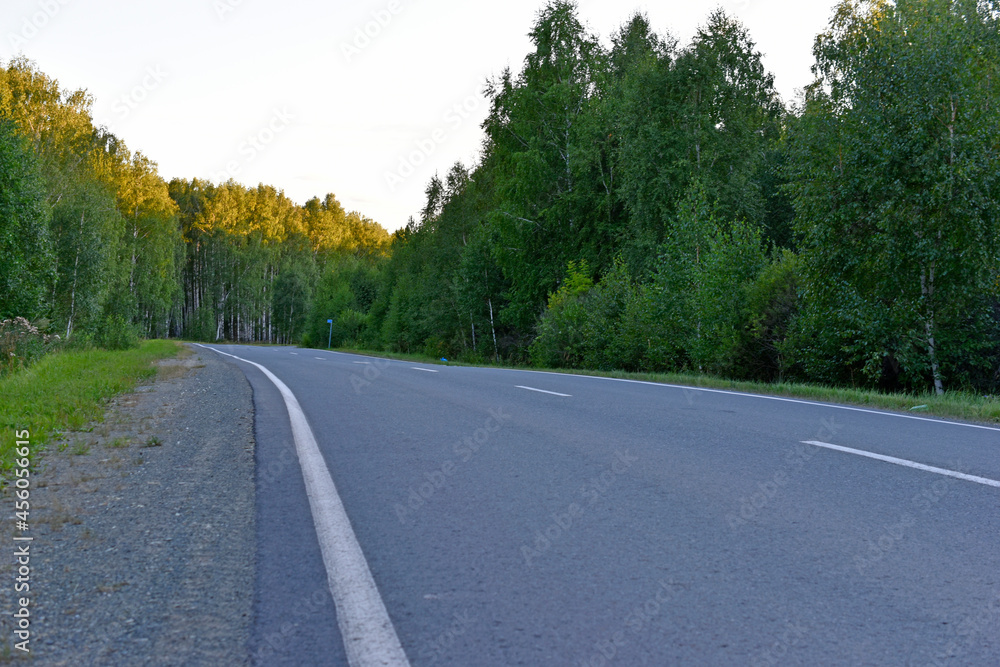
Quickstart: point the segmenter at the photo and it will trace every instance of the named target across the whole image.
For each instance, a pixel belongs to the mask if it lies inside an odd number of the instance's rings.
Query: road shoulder
[[[248,644],[252,619],[255,561],[253,396],[243,372],[209,352],[196,349],[182,358],[161,362],[160,378],[112,401],[103,422],[86,431],[68,433],[39,457],[33,478],[31,535],[32,657],[49,665],[148,665],[249,664]],[[0,566],[0,576],[12,582],[13,570],[9,561]],[[7,642],[12,628],[4,628],[4,655],[17,654]],[[13,544],[9,520],[2,530],[6,544]],[[8,489],[3,502],[13,508],[13,500]]]

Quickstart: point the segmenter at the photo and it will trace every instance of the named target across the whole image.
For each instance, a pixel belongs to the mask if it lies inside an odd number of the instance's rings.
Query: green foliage
[[[915,389],[932,386],[940,393],[946,384],[962,384],[969,377],[965,369],[985,365],[989,351],[985,334],[997,322],[989,309],[988,286],[995,275],[1000,234],[1000,175],[996,167],[996,127],[1000,126],[1000,62],[995,57],[999,37],[992,3],[911,0],[903,2],[842,3],[830,27],[815,43],[817,82],[810,88],[803,113],[792,126],[790,171],[804,262],[803,310],[800,353],[806,373],[823,380]]]
[[[752,364],[757,358],[745,359],[750,349],[757,312],[751,309],[758,279],[767,265],[760,231],[750,223],[738,222],[724,228],[716,222],[704,199],[704,189],[693,187],[674,225],[674,234],[665,244],[650,284],[638,285],[630,277],[627,262],[620,257],[596,286],[591,283],[585,264],[572,263],[560,288],[551,295],[530,352],[535,365],[611,369],[690,368],[730,375],[748,375],[741,363]],[[757,296],[756,303],[769,308],[764,296]]]
[[[597,90],[607,59],[596,38],[585,30],[572,3],[556,0],[543,7],[530,34],[535,46],[517,77],[506,71],[487,88],[492,110],[485,123],[487,152],[483,167],[489,170],[493,196],[487,220],[496,237],[494,255],[509,284],[502,320],[518,329],[530,330],[570,259],[585,258],[598,272],[610,263],[617,224],[614,198],[609,188],[613,175],[607,147],[609,133],[600,115]]]
[[[503,70],[485,88],[490,106],[480,160],[432,177],[419,217],[391,236],[360,213],[345,211],[332,193],[297,206],[275,187],[159,178],[154,163],[93,126],[86,92],[67,92],[20,58],[0,73],[0,161],[0,279],[12,285],[0,293],[0,314],[43,314],[79,344],[130,346],[137,336],[184,335],[202,340],[297,342],[322,346],[331,343],[481,361],[528,361],[537,365],[700,373],[767,381],[794,379],[912,391],[962,388],[996,392],[1000,382],[1000,177],[996,128],[1000,122],[1000,33],[995,0],[845,0],[815,45],[817,79],[794,110],[786,111],[747,29],[718,9],[686,45],[653,31],[646,16],[635,15],[603,46],[579,18],[575,2],[551,0],[539,12],[529,34],[533,46],[518,70]]]
[[[414,288],[407,284],[398,284],[391,292],[389,304],[380,331],[381,339],[388,348],[406,353],[420,349],[423,341],[430,335],[421,326],[421,304],[415,294]]]
[[[66,193],[53,208],[51,229],[56,251],[58,269],[56,283],[53,290],[52,309],[53,318],[60,323],[65,322],[65,336],[70,339],[76,330],[93,331],[99,322],[106,303],[114,286],[121,286],[119,266],[120,249],[123,239],[124,222],[119,213],[112,193],[100,184],[93,181],[81,181]]]
[[[566,275],[559,288],[548,299],[548,309],[560,308],[569,301],[580,297],[588,292],[593,286],[593,282],[589,274],[589,268],[586,260],[569,261]]]
[[[330,340],[334,348],[359,344],[363,339],[363,334],[368,325],[368,314],[377,291],[378,269],[371,259],[347,256],[335,261],[331,261],[320,279],[305,322],[305,334],[308,338],[308,345],[325,348]],[[332,326],[327,322],[332,319]]]
[[[787,374],[802,376],[801,369],[796,369],[790,339],[792,328],[798,315],[799,304],[798,287],[800,281],[801,265],[800,258],[786,249],[763,268],[746,292],[745,310],[750,316],[747,328],[733,353],[733,376],[745,379],[769,382],[781,382]]]
[[[216,333],[216,322],[214,313],[212,309],[205,306],[201,306],[195,310],[193,314],[189,319],[184,329],[184,336],[191,340],[207,342],[214,342]]]
[[[138,337],[185,336],[202,340],[294,342],[303,335],[316,281],[324,265],[343,256],[384,258],[389,236],[379,225],[357,212],[345,212],[332,194],[300,207],[271,186],[246,187],[233,182],[216,185],[198,180],[164,182],[150,158],[129,150],[119,138],[92,123],[92,100],[85,91],[66,91],[25,58],[15,58],[0,73],[0,316],[45,316],[80,349],[92,344],[114,348],[135,346]],[[362,298],[365,309],[373,296]]]
[[[610,269],[593,288],[588,289],[586,297],[586,321],[584,327],[584,334],[586,342],[584,349],[583,366],[590,368],[607,369],[635,367],[630,357],[630,351],[623,328],[623,321],[628,308],[637,299],[637,288],[630,276],[627,264],[619,257]]]
[[[750,294],[766,262],[760,230],[746,222],[736,222],[727,230],[717,230],[710,242],[706,257],[695,268],[695,302],[692,309],[695,323],[695,336],[689,341],[691,359],[700,369],[730,377],[743,375],[736,364],[738,350],[744,346],[753,320],[764,314],[751,310]]]
[[[36,361],[50,351],[59,347],[61,343],[60,336],[47,334],[43,332],[48,324],[48,320],[43,320],[33,325],[27,320],[20,317],[0,321],[0,377],[24,368]]]
[[[110,350],[127,350],[137,348],[140,342],[137,326],[120,314],[110,314],[104,318],[95,331],[94,344],[101,349]]]
[[[280,273],[274,284],[274,298],[273,311],[279,338],[288,341],[296,341],[301,338],[308,320],[308,311],[311,301],[311,286],[306,269],[294,265],[287,268]]]
[[[687,48],[680,49],[675,39],[655,36],[644,16],[636,16],[615,36],[611,59],[615,66],[609,92],[608,112],[616,133],[620,195],[630,215],[630,225],[624,231],[624,254],[636,276],[642,276],[655,263],[658,247],[672,236],[668,221],[676,219],[693,182],[713,204],[723,219],[745,219],[772,233],[772,240],[787,241],[789,219],[784,194],[778,189],[782,181],[773,164],[780,161],[780,133],[783,110],[774,88],[773,77],[763,69],[760,55],[745,28],[720,10],[713,12]]]
[[[313,198],[300,208],[272,186],[248,188],[234,182],[215,185],[196,179],[189,181],[175,179],[167,186],[171,198],[178,206],[186,251],[181,268],[183,295],[183,329],[188,336],[206,340],[260,341],[294,343],[307,338],[312,343],[326,345],[327,336],[318,337],[309,316],[319,276],[327,265],[335,266],[345,258],[365,258],[374,262],[383,255],[388,236],[380,226],[356,213],[346,213],[332,193],[323,199]]]
[[[589,342],[587,335],[587,312],[586,296],[593,286],[586,260],[569,262],[566,275],[560,286],[548,299],[548,307],[539,324],[538,334],[530,348],[531,361],[535,365],[545,367],[579,367],[583,362]]]
[[[0,318],[21,317],[35,318],[47,310],[45,302],[54,273],[54,262],[48,226],[50,216],[36,159],[25,140],[17,134],[13,123],[0,117]]]

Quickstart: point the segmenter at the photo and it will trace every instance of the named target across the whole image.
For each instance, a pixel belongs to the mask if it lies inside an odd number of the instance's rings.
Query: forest
[[[356,212],[346,212],[332,193],[299,206],[274,187],[160,178],[156,164],[143,154],[130,151],[119,137],[94,124],[90,112],[93,101],[85,91],[66,91],[22,57],[0,69],[0,321],[0,371],[19,367],[54,346],[69,344],[113,349],[133,346],[141,338],[179,337],[188,339],[294,343],[301,340],[319,277],[344,261],[374,262],[388,253],[390,236],[380,225]]]
[[[139,336],[303,344],[418,353],[470,362],[636,371],[681,371],[763,381],[791,380],[898,391],[964,390],[996,394],[1000,385],[1000,4],[995,0],[844,0],[814,44],[813,83],[793,102],[782,101],[748,30],[721,9],[711,13],[688,43],[654,29],[643,14],[634,14],[604,42],[585,25],[574,2],[552,0],[539,11],[529,33],[533,47],[518,71],[502,70],[484,85],[489,107],[477,164],[455,164],[427,184],[424,208],[392,236],[359,213],[346,213],[332,194],[297,205],[272,186],[160,179],[155,164],[91,121],[87,93],[63,91],[25,59],[12,61],[0,75],[0,318],[23,316],[50,333],[103,345],[123,344]]]

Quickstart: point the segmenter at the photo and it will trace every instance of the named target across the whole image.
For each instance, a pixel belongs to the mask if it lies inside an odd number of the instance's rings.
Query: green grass
[[[912,414],[944,417],[991,423],[1000,423],[1000,400],[962,391],[948,391],[942,397],[932,393],[916,394],[888,394],[864,389],[832,387],[800,383],[772,383],[735,381],[709,375],[668,373],[637,373],[633,372],[554,369],[544,369],[532,367],[518,367],[522,369],[574,375],[582,375],[680,385],[691,387],[727,390],[824,402],[839,403]],[[337,351],[422,363],[434,363],[441,364],[440,360],[426,355],[388,353],[366,350],[343,349]],[[488,365],[462,363],[448,361],[448,365],[459,365],[492,367]]]
[[[155,360],[176,356],[183,347],[175,341],[145,341],[136,349],[125,351],[60,351],[47,356],[27,369],[0,379],[0,477],[6,482],[13,467],[15,431],[29,430],[32,454],[36,453],[62,431],[84,428],[89,422],[102,419],[108,401],[114,396],[131,390],[140,382],[154,377],[157,371],[153,364]]]
[[[951,391],[940,397],[932,393],[916,394],[888,394],[864,389],[832,387],[799,383],[772,383],[733,381],[707,375],[635,373],[616,372],[606,373],[586,371],[580,374],[689,386],[795,398],[823,402],[841,403],[920,415],[931,415],[994,423],[1000,422],[1000,401],[961,391]]]
[[[333,348],[333,351],[355,354],[402,361],[410,361],[416,363],[432,363],[441,365],[445,363],[440,358],[428,356],[424,354],[410,353],[377,351],[349,348]],[[461,362],[454,360],[448,360],[447,365],[468,366],[477,366],[476,364]],[[478,366],[486,367],[491,367],[485,363]],[[309,348],[320,350],[327,350],[327,348]]]

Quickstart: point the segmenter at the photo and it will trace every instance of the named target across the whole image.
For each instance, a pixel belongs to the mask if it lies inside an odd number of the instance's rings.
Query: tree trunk
[[[495,353],[495,360],[499,362],[499,355],[495,329],[493,308],[492,305],[492,299],[488,297],[488,303],[489,307],[491,328],[493,338]]]
[[[934,289],[934,268],[933,263],[929,269],[921,273],[921,290],[926,304],[925,325],[927,349],[932,372],[935,394],[940,395],[944,394],[943,382],[938,361],[934,334],[935,328],[935,320],[933,303]]]
[[[85,224],[85,213],[81,212],[80,233],[76,246],[76,254],[74,263],[73,280],[71,292],[71,298],[70,309],[66,332],[66,339],[69,339],[73,329],[73,322],[75,315],[75,300],[78,278],[78,269],[80,253],[80,246]]]

